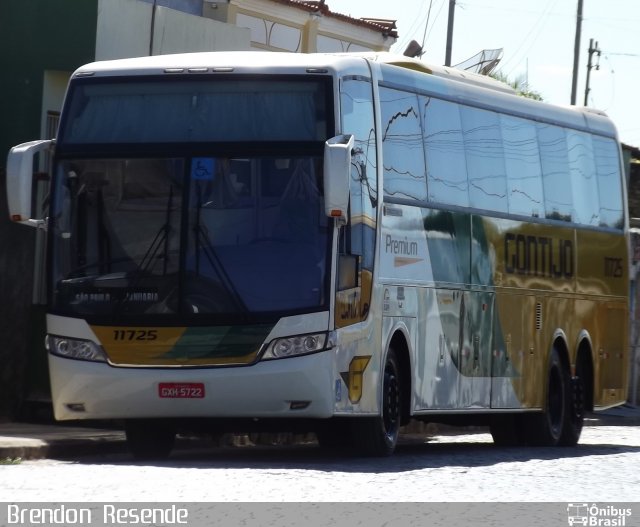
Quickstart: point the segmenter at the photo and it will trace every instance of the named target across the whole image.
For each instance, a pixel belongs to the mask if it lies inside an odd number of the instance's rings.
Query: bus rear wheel
[[[162,460],[168,458],[174,446],[176,433],[174,426],[166,421],[149,419],[142,419],[138,420],[128,420],[125,424],[125,430],[127,445],[134,458],[138,460]]]
[[[546,399],[543,412],[524,416],[527,443],[534,446],[554,446],[559,445],[568,416],[570,399],[570,379],[569,374],[562,361],[558,351],[554,346],[550,355],[547,376],[548,381],[546,393]]]
[[[388,351],[383,374],[382,399],[381,415],[371,418],[353,418],[352,423],[352,444],[356,451],[367,456],[381,457],[391,455],[395,449],[398,439],[402,415],[402,401],[401,374],[398,359],[394,350],[391,347]]]
[[[575,376],[570,379],[569,392],[570,400],[563,430],[559,443],[561,446],[575,446],[579,440],[583,426],[586,406],[586,370],[584,358],[580,357],[577,362]]]

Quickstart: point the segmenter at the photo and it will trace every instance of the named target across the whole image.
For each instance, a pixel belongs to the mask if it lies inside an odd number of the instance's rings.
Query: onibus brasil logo
[[[627,518],[631,517],[632,513],[631,508],[622,508],[610,505],[602,506],[596,504],[580,503],[569,503],[567,507],[568,521],[569,526],[579,525],[584,526],[613,527],[623,527],[627,526]]]

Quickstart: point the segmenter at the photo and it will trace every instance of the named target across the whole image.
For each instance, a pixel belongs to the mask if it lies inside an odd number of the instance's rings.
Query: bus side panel
[[[628,315],[626,302],[608,302],[598,306],[598,319],[602,321],[603,327],[603,337],[594,353],[596,354],[596,365],[594,395],[594,407],[599,408],[606,408],[613,405],[622,403],[626,401],[628,386]]]
[[[381,348],[382,322],[378,308],[369,309],[369,315],[364,321],[337,329],[338,340],[336,349],[332,351],[334,364],[334,411],[336,415],[371,415],[379,413],[379,400],[381,376],[381,363],[384,350]],[[374,287],[372,296],[373,300],[380,297],[379,289]]]
[[[536,342],[535,315],[536,297],[530,294],[519,294],[511,292],[502,292],[496,294],[501,316],[497,310],[495,328],[502,327],[503,338],[497,339],[494,355],[491,402],[492,408],[527,408],[536,407],[539,403],[537,395],[539,378],[538,357],[539,349]]]
[[[625,236],[608,232],[588,231],[578,231],[576,236],[578,249],[577,266],[577,290],[580,297],[597,297],[589,309],[581,308],[584,313],[580,318],[584,321],[583,327],[588,329],[593,346],[592,352],[594,361],[594,407],[603,408],[624,402],[627,394],[629,337],[628,328],[628,299],[629,277],[627,243]]]
[[[540,223],[535,224],[512,220],[478,217],[474,221],[474,243],[472,247],[473,281],[481,286],[494,285],[496,292],[496,316],[494,324],[494,361],[492,391],[492,408],[541,408],[545,397],[547,361],[554,337],[558,330],[567,335],[575,333],[572,296],[575,289],[575,260],[576,256],[574,230]],[[491,281],[486,279],[487,267],[492,271]],[[481,265],[482,259],[489,260]]]
[[[505,374],[511,372],[514,390],[523,408],[540,408],[544,400],[547,359],[555,339],[561,338],[567,351],[569,364],[574,367],[581,342],[591,346],[591,354],[594,371],[594,403],[596,407],[605,407],[624,402],[627,376],[627,305],[626,300],[628,277],[625,237],[608,231],[582,230],[541,223],[531,224],[510,220],[483,218],[482,227],[474,220],[474,242],[472,246],[472,276],[475,283],[483,284],[486,265],[476,263],[487,257],[494,260],[494,281],[496,288],[495,354],[492,405],[496,407],[518,407],[514,400],[509,402],[502,393],[506,381]],[[535,292],[535,298],[522,292]]]
[[[576,260],[577,276],[577,292],[584,295],[613,296],[624,298],[628,295],[629,279],[627,248],[627,239],[621,234],[613,234],[609,232],[585,231],[578,230],[576,234],[577,244],[577,256]]]
[[[491,378],[492,323],[495,297],[491,291],[469,291],[471,257],[470,250],[470,214],[395,205],[385,205],[382,233],[380,277],[385,286],[383,313],[387,316],[396,316],[392,306],[399,288],[409,289],[409,284],[416,285],[418,297],[418,326],[414,360],[414,411],[481,408],[488,408],[490,404]],[[384,322],[386,327],[393,328],[394,323]]]

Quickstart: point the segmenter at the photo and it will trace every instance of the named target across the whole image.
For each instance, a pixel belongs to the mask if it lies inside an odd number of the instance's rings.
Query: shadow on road
[[[177,449],[168,460],[143,462],[134,460],[126,453],[87,457],[73,460],[77,464],[128,465],[153,466],[171,468],[221,469],[288,470],[313,470],[321,472],[368,473],[397,473],[431,468],[435,469],[454,466],[477,467],[490,466],[501,463],[517,463],[535,460],[545,461],[596,456],[612,456],[620,454],[640,452],[640,447],[620,444],[580,444],[574,447],[496,447],[489,438],[484,443],[475,436],[456,436],[454,441],[448,442],[446,437],[432,438],[402,438],[393,456],[385,458],[359,457],[351,451],[330,451],[319,448],[316,444],[236,447],[218,447],[204,448],[201,442],[191,448]]]

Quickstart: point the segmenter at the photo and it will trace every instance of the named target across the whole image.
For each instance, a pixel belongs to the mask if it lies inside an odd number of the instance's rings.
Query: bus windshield
[[[322,160],[316,156],[279,157],[267,156],[241,157],[203,156],[193,157],[66,159],[58,161],[51,215],[52,287],[52,309],[62,314],[118,317],[161,313],[194,317],[204,315],[253,316],[268,313],[280,314],[320,310],[327,307],[329,224],[323,212],[321,176]]]
[[[57,143],[62,148],[77,145],[113,145],[220,142],[251,141],[326,141],[328,112],[327,107],[328,78],[278,80],[272,76],[268,81],[255,76],[230,79],[223,77],[177,78],[172,76],[152,77],[144,79],[79,79],[72,82]]]

